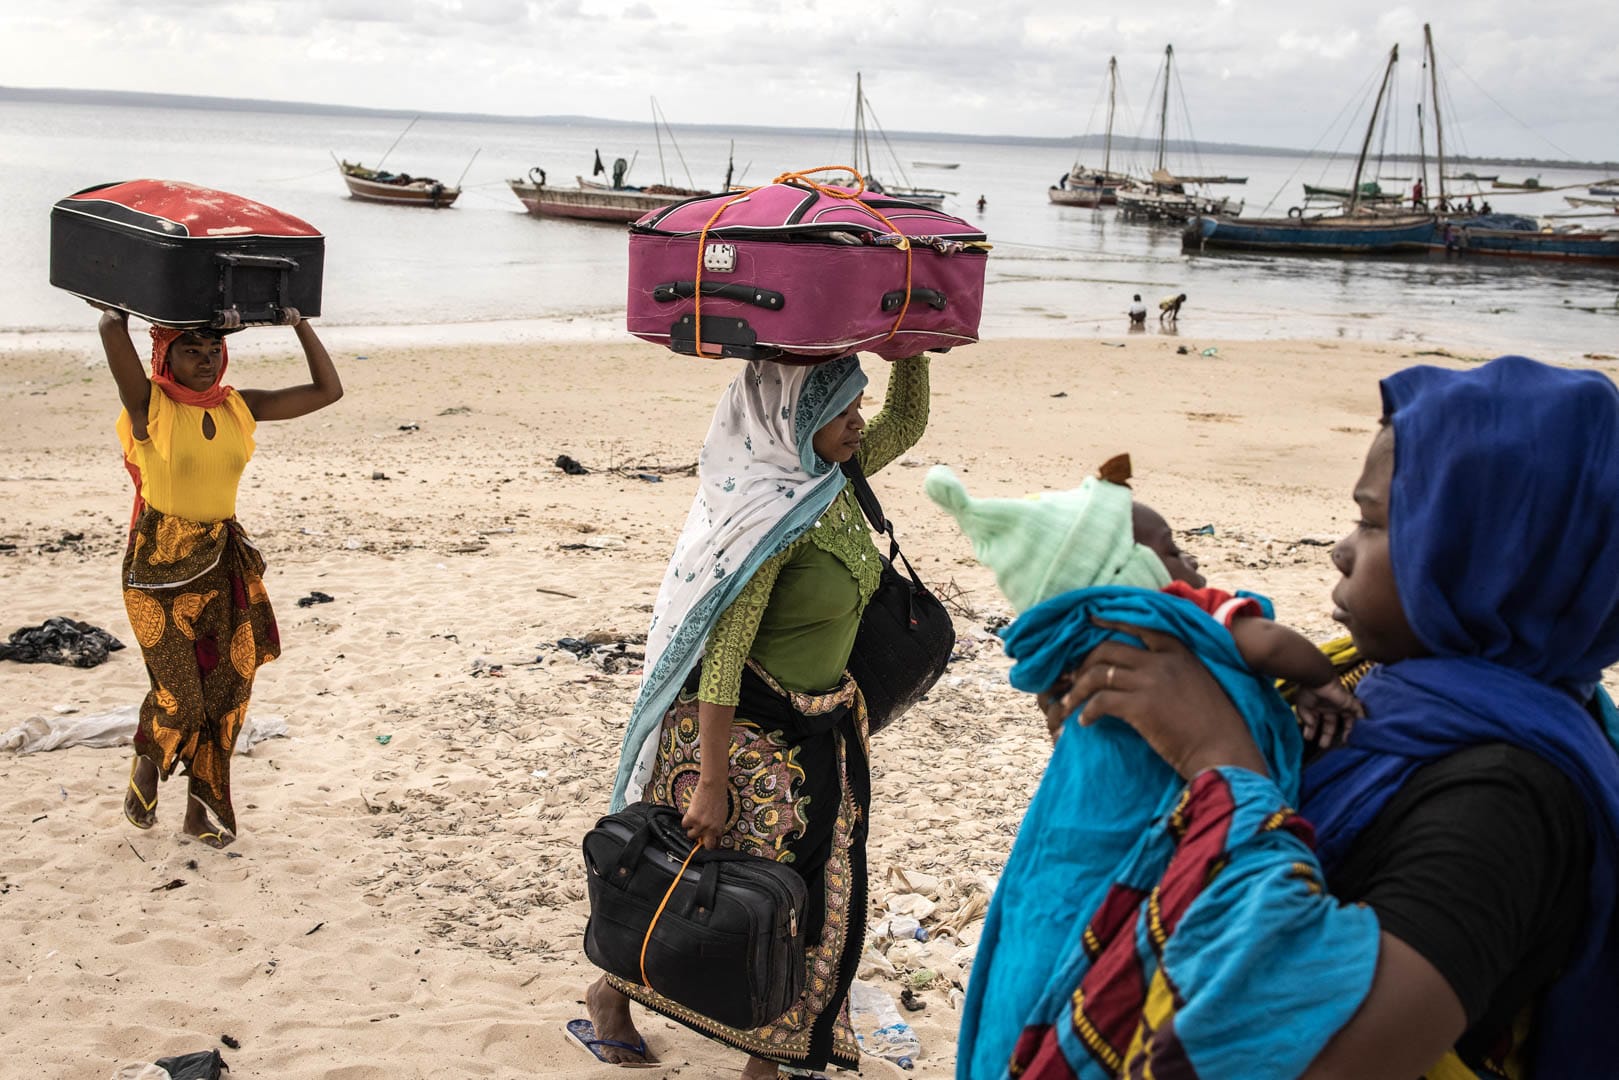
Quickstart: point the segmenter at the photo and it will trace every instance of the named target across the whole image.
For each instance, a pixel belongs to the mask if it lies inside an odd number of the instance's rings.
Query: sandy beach
[[[157,828],[138,832],[121,815],[128,748],[0,754],[0,1011],[10,1035],[5,1075],[103,1079],[120,1065],[239,1041],[224,1053],[234,1076],[305,1080],[608,1076],[562,1036],[594,971],[581,950],[587,906],[578,840],[603,811],[638,672],[630,657],[584,662],[555,644],[566,637],[638,648],[665,561],[691,498],[690,466],[732,364],[677,358],[644,344],[378,345],[324,334],[348,390],[340,404],[303,421],[260,425],[237,516],[265,551],[285,652],[257,678],[254,712],[285,718],[290,733],[235,759],[233,786],[242,835],[227,857],[180,836],[181,785],[163,786]],[[954,607],[962,654],[930,699],[873,743],[872,916],[896,893],[926,895],[932,940],[895,948],[866,974],[895,995],[917,969],[936,973],[911,1020],[924,1046],[913,1077],[952,1077],[957,1014],[951,993],[987,882],[998,873],[1047,753],[1043,723],[1029,700],[1006,687],[1006,662],[984,626],[1007,609],[953,524],[921,494],[922,465],[951,463],[976,495],[1070,486],[1117,451],[1133,454],[1138,494],[1185,531],[1212,584],[1270,594],[1281,618],[1320,640],[1330,636],[1328,544],[1355,516],[1348,494],[1377,421],[1377,377],[1410,363],[1462,361],[1365,343],[1199,341],[1185,332],[1101,341],[996,341],[934,360],[933,420],[921,445],[874,481],[911,561]],[[69,348],[0,354],[0,634],[62,614],[107,628],[130,646],[96,669],[0,664],[0,733],[34,716],[92,714],[139,702],[147,681],[116,585],[131,492],[111,433],[117,395],[98,353]],[[740,1059],[680,1027],[638,1013],[660,1067],[637,1076],[727,1076]],[[267,387],[303,381],[291,333],[263,331],[232,338],[231,383]],[[886,364],[870,359],[869,416],[887,380]],[[572,477],[553,465],[563,453],[592,470]],[[869,1058],[866,1075],[902,1075]],[[298,607],[315,590],[333,601]]]

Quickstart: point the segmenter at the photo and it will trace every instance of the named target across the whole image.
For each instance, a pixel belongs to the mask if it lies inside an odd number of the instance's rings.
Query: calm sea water
[[[622,226],[537,219],[525,214],[503,181],[541,165],[553,180],[589,172],[594,153],[633,160],[631,182],[659,180],[659,149],[651,127],[421,120],[392,153],[388,167],[453,182],[474,156],[457,206],[437,212],[349,200],[331,155],[375,163],[405,125],[387,118],[0,102],[0,251],[0,345],[15,347],[66,337],[87,339],[94,317],[82,302],[48,286],[49,209],[56,199],[92,184],[145,176],[184,180],[253,197],[311,221],[328,236],[323,325],[363,341],[621,338],[627,239]],[[1556,359],[1619,351],[1619,270],[1517,262],[1281,258],[1182,254],[1178,229],[1125,223],[1112,212],[1054,207],[1045,190],[1073,161],[1068,147],[908,138],[894,141],[900,163],[914,183],[956,190],[946,209],[980,223],[998,246],[991,258],[983,330],[984,337],[1112,337],[1121,333],[1130,295],[1189,294],[1179,333],[1187,339],[1334,338],[1444,344],[1485,354],[1512,350]],[[1297,204],[1302,181],[1346,183],[1352,162],[1285,157],[1206,157],[1181,169],[1246,175],[1247,214]],[[780,171],[848,161],[848,140],[790,132],[743,132],[736,137],[735,162],[743,182],[764,183]],[[722,180],[731,140],[724,134],[688,132],[662,147],[669,182],[699,186],[714,189]],[[1560,194],[1486,194],[1498,210],[1565,211]],[[1545,170],[1545,186],[1584,181],[1587,175]],[[913,161],[959,162],[954,171],[914,166]]]

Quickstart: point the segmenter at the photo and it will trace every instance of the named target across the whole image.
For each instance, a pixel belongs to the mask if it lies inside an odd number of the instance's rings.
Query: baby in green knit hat
[[[1333,663],[1302,634],[1263,616],[1259,601],[1207,587],[1195,557],[1180,550],[1165,519],[1150,507],[1132,499],[1129,455],[1118,455],[1074,490],[1041,493],[1024,499],[973,498],[950,469],[936,465],[926,477],[925,490],[932,499],[951,514],[973,545],[976,559],[995,573],[999,587],[1018,614],[1067,591],[1096,586],[1134,586],[1167,592],[1196,604],[1230,632],[1239,652],[1252,671],[1299,685],[1294,703],[1307,739],[1326,745],[1346,735],[1363,711],[1357,699],[1339,683]]]

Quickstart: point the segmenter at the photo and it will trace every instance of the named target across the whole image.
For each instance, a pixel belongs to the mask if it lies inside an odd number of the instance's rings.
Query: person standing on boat
[[[1423,208],[1424,204],[1424,185],[1421,177],[1418,177],[1413,185],[1412,192],[1412,210],[1419,210]]]

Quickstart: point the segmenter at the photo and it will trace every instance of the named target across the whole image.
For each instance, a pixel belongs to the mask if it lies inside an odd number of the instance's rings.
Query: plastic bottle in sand
[[[850,1019],[864,1053],[889,1060],[906,1070],[912,1069],[921,1049],[919,1039],[910,1025],[903,1020],[892,997],[883,990],[856,978],[850,988]]]

